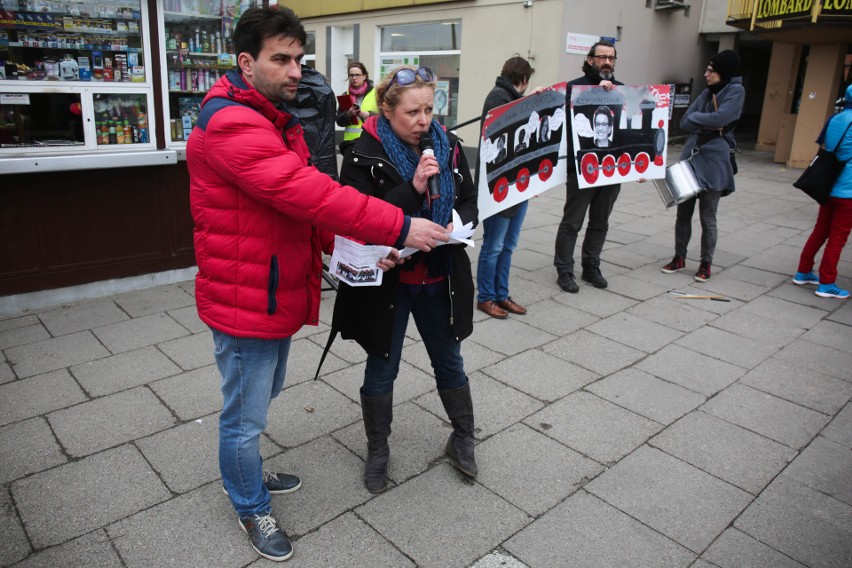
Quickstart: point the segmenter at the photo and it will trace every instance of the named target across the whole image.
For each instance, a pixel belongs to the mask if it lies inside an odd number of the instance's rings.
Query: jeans
[[[514,216],[510,218],[496,214],[483,220],[484,233],[479,254],[477,272],[478,302],[492,301],[505,301],[509,295],[509,277],[512,253],[517,247],[521,229],[527,209],[528,200],[518,205]]]
[[[273,340],[235,337],[213,329],[214,349],[215,358],[222,378],[221,389],[224,399],[223,409],[219,419],[219,463],[223,483],[239,516],[244,517],[257,514],[268,514],[271,510],[270,495],[262,480],[262,459],[260,453],[259,438],[267,423],[269,405],[283,388],[291,338]]]
[[[383,396],[393,391],[394,382],[398,374],[402,349],[408,322],[409,314],[413,314],[416,326],[422,338],[435,374],[438,389],[444,390],[462,387],[467,383],[467,377],[464,371],[460,340],[457,341],[450,325],[451,310],[447,280],[441,283],[438,293],[432,295],[424,292],[411,295],[409,287],[400,286],[395,299],[390,350],[387,359],[373,355],[368,355],[361,394],[368,397]]]
[[[589,219],[582,247],[582,255],[581,259],[583,267],[597,267],[600,263],[600,255],[606,240],[608,229],[608,220],[620,191],[620,185],[616,185],[579,189],[576,175],[569,173],[566,185],[566,200],[562,219],[559,225],[556,238],[554,264],[558,274],[574,274],[574,250],[577,238],[588,209]]]
[[[690,199],[678,205],[675,228],[675,255],[685,258],[692,231],[692,219],[697,198],[699,204],[699,216],[702,229],[701,240],[700,260],[712,265],[717,239],[717,232],[716,213],[721,196],[721,192],[708,190],[701,193],[695,198]]]
[[[820,284],[834,284],[837,276],[837,265],[852,228],[852,199],[831,197],[828,203],[820,206],[817,220],[814,228],[803,249],[800,257],[799,272],[810,272],[813,268],[816,254],[821,247],[827,241],[819,268],[819,276]]]

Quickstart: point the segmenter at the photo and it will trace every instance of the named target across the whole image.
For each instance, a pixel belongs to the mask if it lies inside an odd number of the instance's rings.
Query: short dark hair
[[[617,55],[617,51],[614,44],[607,40],[602,40],[593,44],[590,49],[587,55],[587,58],[596,55],[596,49],[600,46],[613,48],[616,52],[615,55]]]
[[[504,64],[501,72],[501,76],[509,80],[514,85],[520,85],[521,83],[528,82],[535,70],[530,65],[528,61],[521,57],[516,55],[507,60]]]
[[[254,7],[247,10],[241,15],[236,27],[233,38],[236,55],[245,52],[256,59],[261,51],[264,40],[271,37],[283,36],[292,38],[304,45],[307,40],[307,35],[301,21],[291,9],[283,7],[273,8]]]
[[[347,71],[354,67],[358,68],[364,75],[366,79],[369,79],[369,75],[366,66],[362,62],[358,61],[350,61],[347,67]]]

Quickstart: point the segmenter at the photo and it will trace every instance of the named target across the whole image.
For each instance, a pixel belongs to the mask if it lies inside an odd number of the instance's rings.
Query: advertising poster
[[[570,107],[575,164],[580,189],[646,179],[660,179],[665,177],[669,114],[673,95],[671,85],[645,85],[617,86],[608,91],[598,86],[576,85],[572,88]]]
[[[480,221],[558,185],[564,184],[567,178],[567,142],[565,104],[566,82],[551,85],[542,92],[525,97],[494,109],[487,114],[483,120],[480,144],[478,203]]]

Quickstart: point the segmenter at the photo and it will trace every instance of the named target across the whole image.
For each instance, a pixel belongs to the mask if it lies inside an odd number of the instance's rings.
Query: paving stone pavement
[[[692,248],[685,273],[664,276],[658,268],[672,257],[675,210],[665,210],[652,185],[625,184],[615,207],[601,267],[611,286],[601,291],[581,282],[578,295],[559,290],[552,265],[553,243],[565,196],[561,187],[532,199],[512,271],[511,293],[530,313],[498,322],[477,311],[475,332],[462,346],[477,412],[479,479],[468,482],[450,466],[442,451],[450,428],[437,395],[423,343],[411,325],[396,391],[389,491],[374,497],[360,481],[366,448],[357,397],[366,357],[354,343],[337,340],[317,382],[311,380],[329,329],[333,292],[324,292],[320,326],[302,329],[294,338],[285,391],[271,406],[270,425],[260,444],[268,466],[302,475],[304,487],[293,494],[273,497],[274,512],[295,543],[291,567],[589,568],[630,567],[765,568],[852,567],[852,303],[820,298],[789,281],[818,207],[789,184],[800,173],[775,164],[767,153],[744,152],[736,192],[720,203],[718,252],[711,281],[694,282],[700,229],[696,215]],[[209,330],[195,315],[192,281],[0,317],[0,567],[271,567],[251,549],[220,486],[216,456],[217,422],[221,401]],[[731,302],[674,299],[667,290],[727,295]],[[839,265],[841,287],[852,286],[852,256],[847,249]]]

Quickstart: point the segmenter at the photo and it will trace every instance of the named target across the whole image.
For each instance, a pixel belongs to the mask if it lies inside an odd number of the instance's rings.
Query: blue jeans
[[[221,388],[224,399],[223,409],[219,419],[219,463],[223,483],[239,516],[244,517],[257,514],[268,514],[271,510],[270,495],[262,480],[262,459],[260,454],[259,437],[267,425],[268,411],[271,402],[283,388],[291,338],[273,340],[250,338],[240,338],[212,329],[216,362],[222,377]]]
[[[478,260],[477,273],[478,302],[495,301],[505,301],[509,295],[509,276],[512,254],[517,247],[520,233],[527,209],[528,200],[518,205],[514,217],[509,218],[496,214],[483,220],[484,232]]]
[[[451,311],[448,284],[444,280],[435,294],[419,293],[411,296],[406,286],[400,286],[395,301],[395,308],[393,316],[391,344],[388,359],[373,355],[368,355],[363,386],[361,392],[364,396],[371,397],[383,396],[393,391],[394,382],[398,374],[402,349],[408,322],[409,314],[413,314],[416,326],[422,338],[434,370],[438,389],[443,390],[463,387],[467,382],[467,377],[464,371],[461,353],[461,342],[457,341],[450,325]]]

